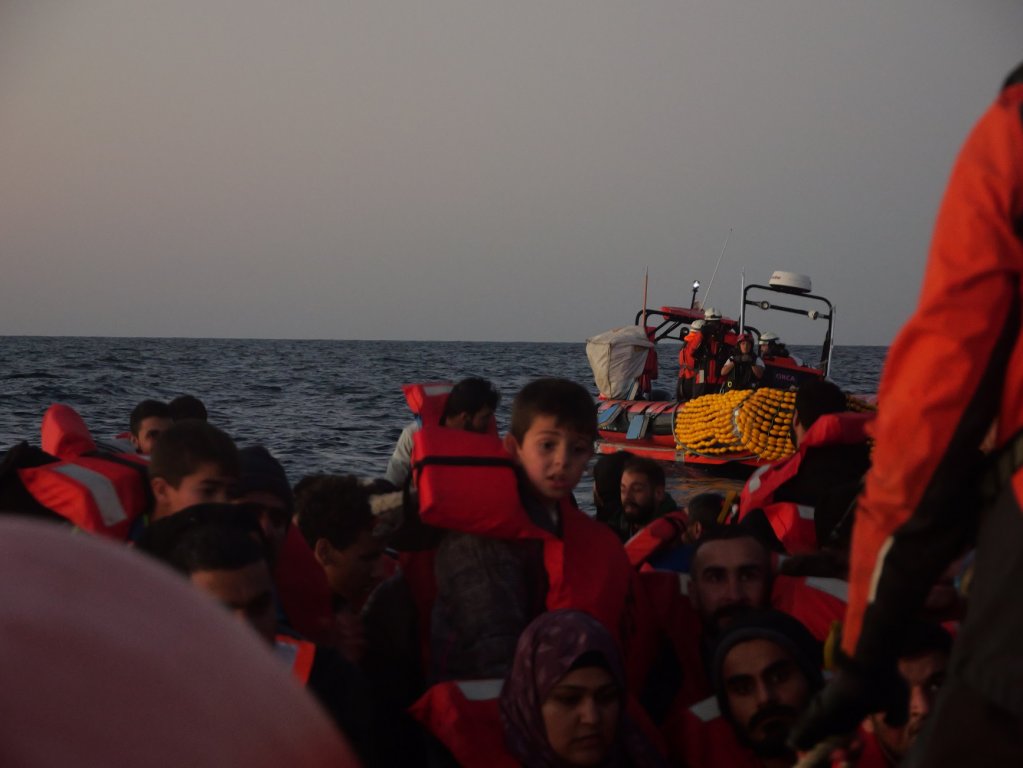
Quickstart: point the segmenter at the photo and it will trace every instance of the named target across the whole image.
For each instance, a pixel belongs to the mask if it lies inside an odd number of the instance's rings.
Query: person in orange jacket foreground
[[[979,120],[959,153],[939,212],[918,307],[893,344],[881,379],[874,459],[858,504],[852,544],[850,597],[842,646],[847,661],[793,735],[793,744],[805,750],[834,735],[850,732],[868,712],[888,709],[888,704],[901,696],[895,656],[908,615],[919,609],[937,576],[976,538],[977,555],[968,614],[955,645],[947,680],[926,728],[906,761],[907,766],[1016,765],[1023,763],[1023,680],[1023,607],[1016,595],[1023,580],[1023,352],[1020,333],[1023,266],[1023,64],[1010,75],[994,103]],[[981,467],[979,445],[996,419],[996,449],[986,473]]]

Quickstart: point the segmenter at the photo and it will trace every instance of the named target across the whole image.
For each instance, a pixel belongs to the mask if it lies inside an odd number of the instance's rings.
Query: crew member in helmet
[[[730,348],[724,341],[724,329],[721,322],[722,316],[716,308],[708,307],[704,314],[704,324],[701,330],[703,342],[696,351],[696,371],[692,397],[698,397],[705,394],[719,392],[722,383],[721,368],[730,353]]]
[[[677,391],[677,399],[683,402],[692,398],[697,370],[697,354],[702,344],[703,338],[702,329],[705,322],[701,319],[696,319],[690,326],[690,330],[683,340],[683,345],[679,354],[679,363],[680,367]]]
[[[724,379],[723,391],[753,389],[757,386],[764,373],[765,368],[763,360],[753,352],[752,337],[748,332],[742,332],[737,338],[735,351],[726,361],[721,369],[721,374]]]
[[[761,357],[765,358],[784,357],[792,357],[784,344],[780,339],[778,335],[770,331],[766,331],[760,336],[759,345]]]

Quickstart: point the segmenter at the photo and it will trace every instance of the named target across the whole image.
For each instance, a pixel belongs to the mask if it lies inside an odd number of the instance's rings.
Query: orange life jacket
[[[147,467],[149,462],[138,454],[100,451],[80,416],[70,406],[55,404],[44,414],[41,433],[44,450],[64,460],[40,466],[18,469],[17,474],[25,489],[39,503],[83,530],[121,540],[126,539],[132,523],[149,506]]]
[[[630,563],[634,567],[640,567],[655,553],[670,543],[678,541],[688,522],[688,516],[684,510],[678,510],[664,514],[657,518],[633,535],[625,544],[625,550]]]
[[[848,599],[848,582],[840,579],[819,577],[799,577],[780,575],[773,580],[771,600],[772,607],[792,616],[801,622],[817,640],[823,643],[829,636],[832,626],[844,618]]]
[[[698,331],[690,331],[685,337],[683,346],[679,353],[680,377],[684,379],[693,379],[696,375],[696,351],[702,341],[702,334]]]
[[[739,521],[754,509],[762,509],[776,536],[790,554],[813,552],[819,549],[814,521],[815,507],[786,501],[778,502],[774,500],[775,494],[782,485],[796,476],[809,449],[821,446],[862,443],[867,440],[867,427],[874,417],[872,413],[846,413],[823,414],[805,434],[796,452],[790,457],[758,469],[747,481],[739,500]]]
[[[275,639],[275,650],[278,656],[288,663],[294,677],[304,686],[308,684],[315,657],[316,647],[313,643],[286,635],[277,635]]]
[[[475,681],[449,681],[432,686],[409,710],[412,716],[443,743],[461,767],[468,768],[516,768],[520,765],[507,751],[504,745],[504,734],[500,719],[498,699],[502,684],[502,680],[479,680]]]
[[[500,719],[499,698],[503,681],[498,679],[442,682],[431,687],[409,710],[413,717],[440,740],[463,768],[517,768],[521,764],[510,755],[504,745],[504,730]],[[625,700],[625,708],[630,718],[651,742],[663,753],[666,749],[663,738],[636,700],[628,695]]]
[[[424,425],[414,436],[413,475],[419,493],[420,517],[424,523],[441,528],[504,539],[535,539],[543,542],[544,562],[548,580],[547,609],[572,608],[586,611],[599,620],[619,639],[632,574],[621,543],[609,528],[592,520],[565,498],[559,506],[562,534],[560,538],[532,523],[521,503],[513,460],[497,436]]]
[[[697,703],[686,710],[673,714],[663,729],[669,744],[670,756],[677,762],[690,768],[718,768],[723,765],[732,768],[762,768],[762,763],[751,750],[741,745],[732,725],[721,715],[717,699],[712,696]]]
[[[440,424],[445,404],[454,385],[449,381],[407,384],[402,386],[406,401],[411,411],[420,419],[423,424],[436,425]]]
[[[332,595],[323,570],[316,560],[312,550],[301,534],[296,525],[290,525],[273,569],[273,579],[281,605],[292,627],[304,636],[325,642],[333,620]]]

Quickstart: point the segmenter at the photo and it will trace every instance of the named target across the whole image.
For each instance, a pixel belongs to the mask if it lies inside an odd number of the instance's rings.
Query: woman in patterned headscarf
[[[596,619],[581,611],[562,610],[542,614],[528,626],[519,639],[512,668],[501,692],[500,709],[508,751],[527,768],[559,768],[563,766],[630,766],[634,768],[664,765],[662,758],[625,713],[625,679],[619,652],[609,633]]]

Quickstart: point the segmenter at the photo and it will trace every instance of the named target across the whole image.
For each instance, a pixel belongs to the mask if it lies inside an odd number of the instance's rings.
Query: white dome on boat
[[[785,271],[775,271],[771,276],[769,282],[769,286],[790,292],[809,293],[812,289],[811,280],[809,276],[797,273]]]

